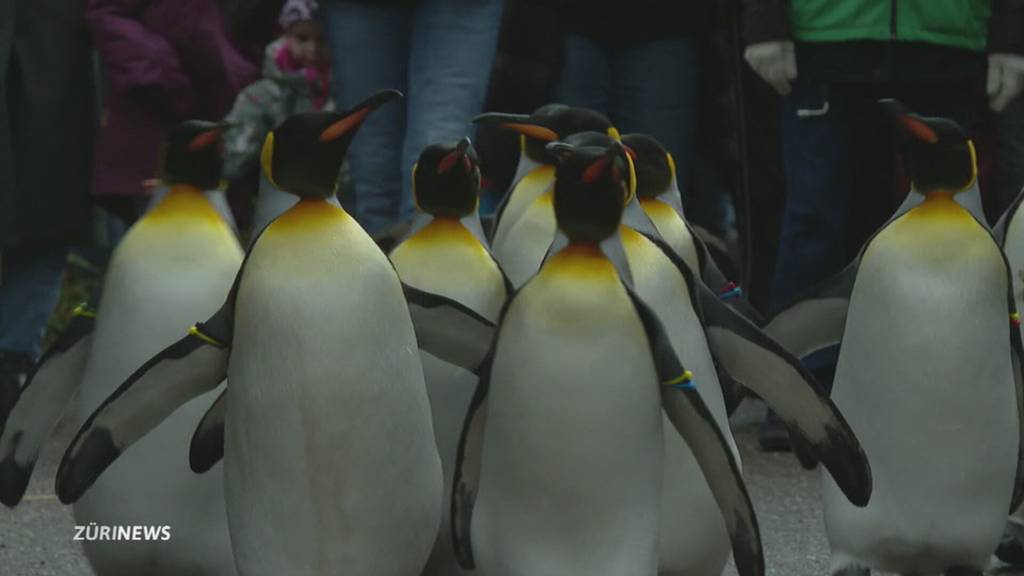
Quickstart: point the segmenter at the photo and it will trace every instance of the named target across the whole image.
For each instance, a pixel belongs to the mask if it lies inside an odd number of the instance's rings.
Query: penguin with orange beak
[[[318,112],[293,115],[268,135],[260,160],[266,175],[274,185],[303,199],[271,223],[254,243],[221,310],[138,369],[85,423],[63,459],[57,478],[58,496],[65,502],[77,500],[115,459],[185,399],[201,393],[226,376],[230,386],[203,419],[192,440],[191,459],[193,470],[204,471],[223,456],[225,499],[236,563],[242,576],[294,574],[410,575],[420,573],[433,547],[441,519],[442,474],[418,349],[433,335],[414,333],[413,308],[435,315],[445,300],[402,285],[391,263],[354,219],[333,202],[341,163],[355,131],[373,110],[401,95],[390,89],[376,94],[345,113]],[[442,334],[452,323],[440,322]]]
[[[911,574],[981,575],[1000,540],[1007,514],[1016,508],[1022,497],[1021,435],[1022,417],[1021,339],[1009,265],[972,199],[977,195],[977,161],[973,143],[953,121],[916,115],[896,101],[882,101],[903,139],[905,163],[913,189],[905,205],[868,241],[854,262],[838,275],[771,318],[766,330],[800,357],[837,343],[841,344],[832,397],[858,435],[873,466],[875,491],[868,507],[854,508],[841,498],[834,482],[823,476],[825,524],[832,551],[832,573],[838,576],[862,576],[873,570]]]
[[[165,189],[142,218],[131,227],[114,250],[97,309],[81,306],[69,327],[47,351],[22,392],[0,439],[0,501],[13,508],[23,497],[41,450],[66,410],[79,422],[96,409],[137,366],[178,338],[189,327],[190,318],[208,316],[218,309],[244,257],[228,216],[219,211],[221,168],[220,142],[224,124],[190,120],[171,129],[162,150],[157,176]],[[168,526],[171,541],[85,541],[82,548],[97,575],[134,574],[169,576],[183,574],[235,574],[224,504],[223,470],[219,465],[206,476],[195,476],[184,459],[167,457],[188,449],[188,437],[216,396],[212,390],[187,402],[139,443],[139,448],[118,462],[72,509],[77,524],[108,526]],[[210,382],[215,388],[224,378]]]

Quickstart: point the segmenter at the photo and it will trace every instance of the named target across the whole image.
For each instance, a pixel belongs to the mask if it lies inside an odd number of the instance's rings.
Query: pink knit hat
[[[282,8],[279,19],[279,23],[282,29],[286,30],[293,24],[297,22],[315,19],[318,6],[317,0],[287,0]]]

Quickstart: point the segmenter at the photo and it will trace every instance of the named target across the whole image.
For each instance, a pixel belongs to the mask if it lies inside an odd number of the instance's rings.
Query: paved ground
[[[820,510],[818,473],[804,472],[790,454],[763,454],[756,447],[755,432],[761,409],[758,405],[748,402],[733,419],[743,455],[745,473],[761,527],[769,576],[825,576],[828,572],[828,549]],[[88,576],[92,573],[77,543],[73,541],[73,521],[69,511],[52,496],[53,476],[64,446],[75,428],[66,422],[61,427],[58,435],[45,452],[24,500],[15,511],[0,507],[0,576]],[[1010,575],[1008,571],[996,569],[993,574]],[[731,565],[726,572],[726,576],[736,576]]]

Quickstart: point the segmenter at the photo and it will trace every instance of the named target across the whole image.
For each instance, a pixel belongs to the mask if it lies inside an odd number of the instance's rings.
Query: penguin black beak
[[[545,150],[556,162],[561,163],[570,157],[575,153],[575,148],[573,145],[559,141],[549,142],[545,147]]]
[[[552,142],[559,139],[559,135],[549,128],[537,124],[527,115],[495,113],[485,113],[474,118],[473,123],[484,126],[490,126],[514,131],[545,142]]]
[[[903,129],[904,133],[922,142],[926,143],[933,144],[939,141],[939,137],[923,118],[913,113],[901,102],[894,99],[883,99],[878,102],[885,112]]]
[[[392,100],[403,97],[402,92],[392,89],[385,89],[376,93],[352,108],[344,114],[342,119],[325,129],[318,138],[322,142],[332,141],[357,129],[369,114],[384,104]]]

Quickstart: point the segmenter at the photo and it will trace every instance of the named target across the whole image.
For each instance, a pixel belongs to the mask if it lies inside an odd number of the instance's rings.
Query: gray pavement
[[[756,425],[764,410],[760,404],[747,401],[734,417],[733,422],[743,458],[745,475],[760,523],[769,576],[824,576],[828,574],[828,549],[820,507],[818,473],[801,470],[791,454],[767,454],[759,451],[756,442]],[[65,421],[45,451],[28,490],[26,498],[14,511],[0,507],[0,576],[88,576],[92,573],[78,543],[72,540],[74,523],[69,508],[62,506],[53,495],[53,478],[64,447],[78,426]],[[1002,576],[1016,573],[997,569],[992,572]],[[724,573],[728,576],[736,576],[731,564]]]

